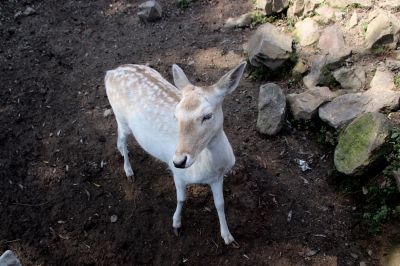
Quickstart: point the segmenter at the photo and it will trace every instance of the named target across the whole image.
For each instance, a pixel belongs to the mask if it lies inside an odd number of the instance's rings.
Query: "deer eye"
[[[204,116],[203,115],[202,122],[202,123],[207,120],[211,119],[212,117],[212,113],[210,113],[208,114]]]

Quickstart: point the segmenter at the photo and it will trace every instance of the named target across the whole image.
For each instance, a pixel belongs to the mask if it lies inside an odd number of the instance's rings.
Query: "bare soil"
[[[148,155],[130,139],[130,158],[136,172],[136,182],[129,183],[124,176],[122,159],[116,148],[116,124],[113,116],[103,117],[104,111],[110,107],[105,93],[103,81],[105,71],[125,63],[149,64],[171,81],[171,64],[178,63],[195,84],[211,84],[243,59],[242,45],[254,29],[223,31],[222,26],[227,17],[239,15],[251,9],[251,1],[198,0],[185,10],[178,9],[174,1],[160,0],[164,13],[162,20],[147,24],[140,23],[136,15],[139,1],[117,0],[78,1],[24,0],[5,0],[0,3],[0,224],[0,253],[11,248],[25,265],[356,265],[363,260],[369,265],[378,265],[381,242],[400,235],[392,229],[385,229],[380,237],[371,237],[360,222],[356,198],[336,190],[332,175],[332,149],[317,143],[318,133],[306,128],[299,129],[288,123],[277,137],[266,137],[256,133],[255,126],[259,82],[252,81],[247,74],[236,91],[225,100],[225,129],[237,157],[237,163],[232,174],[226,177],[225,186],[226,212],[230,229],[241,248],[226,246],[220,236],[218,220],[209,187],[191,186],[182,219],[183,229],[179,238],[172,233],[171,226],[175,203],[175,190],[171,176],[164,165]],[[37,10],[36,15],[13,17],[19,11],[24,11],[28,5]],[[299,169],[296,159],[306,160],[312,169],[304,173]],[[276,80],[287,93],[294,89],[287,86],[288,78]],[[115,224],[110,221],[111,215],[118,215]]]

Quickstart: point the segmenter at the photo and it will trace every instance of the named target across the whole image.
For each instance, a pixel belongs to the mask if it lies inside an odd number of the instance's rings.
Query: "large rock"
[[[21,264],[17,257],[15,256],[11,250],[6,250],[0,257],[0,266],[21,266]]]
[[[257,131],[263,134],[274,135],[278,133],[281,129],[284,123],[286,116],[286,99],[284,94],[279,86],[273,83],[269,83],[261,86],[260,89],[258,103]]]
[[[336,95],[327,87],[316,87],[314,88],[299,94],[291,94],[287,95],[287,99],[291,109],[293,116],[296,120],[300,119],[304,120],[308,120],[313,118],[317,112],[319,106],[326,102],[331,101]]]
[[[258,67],[259,66],[264,65],[272,70],[276,70],[288,59],[293,51],[292,45],[293,41],[291,37],[287,34],[281,31],[273,25],[269,23],[265,23],[259,27],[250,39],[247,47],[249,56],[250,63],[254,66]]]
[[[374,17],[374,14],[377,14],[370,22],[368,25],[365,38],[365,44],[367,48],[371,48],[375,44],[379,43],[380,44],[386,44],[390,45],[394,48],[399,39],[400,25],[400,21],[396,17],[389,13],[383,12],[374,12],[369,15]]]
[[[279,13],[286,9],[289,5],[289,0],[267,0],[266,3],[265,9],[266,15],[270,15],[274,13]]]
[[[378,69],[370,85],[371,87],[368,91],[360,93],[350,93],[338,97],[329,103],[323,106],[319,110],[319,115],[321,119],[333,127],[338,128],[343,127],[357,117],[365,113],[372,112],[377,112],[383,109],[388,110],[392,110],[397,109],[399,105],[400,91],[395,91],[394,78],[392,73],[386,69]]]
[[[162,8],[158,2],[151,0],[143,3],[139,5],[139,11],[137,14],[142,21],[147,22],[152,22],[158,20],[162,17]]]
[[[347,67],[343,67],[334,71],[333,74],[334,78],[339,82],[342,88],[352,90],[360,90],[365,87],[366,79],[366,75],[364,69],[360,67],[353,67],[351,68]]]
[[[335,166],[338,171],[347,175],[360,175],[364,173],[373,163],[382,158],[386,151],[384,147],[390,133],[390,128],[386,116],[380,113],[366,113],[356,119],[347,126],[344,131],[340,134],[337,147],[335,148],[334,157],[334,162]]]
[[[323,31],[319,40],[318,47],[323,54],[327,55],[327,63],[332,63],[340,61],[348,57],[351,53],[351,49],[346,46],[343,35],[340,29],[334,25],[328,27]]]
[[[311,45],[317,42],[319,38],[320,34],[318,23],[316,22],[311,18],[307,18],[302,21],[297,22],[295,25],[295,34],[299,40],[300,45],[302,46],[306,46]]]

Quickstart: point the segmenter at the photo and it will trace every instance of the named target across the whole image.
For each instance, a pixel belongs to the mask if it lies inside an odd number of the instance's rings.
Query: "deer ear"
[[[226,74],[214,85],[219,92],[224,96],[234,91],[238,85],[243,74],[245,68],[247,64],[246,62],[241,62],[237,67],[230,71]]]
[[[177,65],[175,63],[172,67],[173,77],[175,86],[179,89],[183,89],[185,87],[190,84],[190,83],[182,69]]]

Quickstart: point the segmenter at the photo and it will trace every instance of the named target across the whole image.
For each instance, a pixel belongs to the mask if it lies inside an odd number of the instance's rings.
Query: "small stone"
[[[334,78],[339,82],[342,88],[350,90],[360,90],[365,86],[366,80],[366,75],[364,70],[360,67],[349,68],[347,67],[343,67],[334,71],[333,74]]]
[[[281,129],[285,120],[286,116],[286,99],[283,93],[281,88],[277,85],[273,83],[268,83],[261,86],[260,88],[258,104],[257,131],[263,134],[274,135],[278,133]]]
[[[400,70],[400,60],[396,60],[388,58],[389,59],[386,59],[385,63],[386,67],[392,71],[396,71]]]
[[[110,220],[111,223],[113,223],[117,222],[118,218],[118,216],[116,215],[111,215]]]
[[[162,18],[162,9],[161,5],[158,2],[151,0],[143,3],[139,5],[139,11],[137,14],[142,21],[153,22]]]
[[[238,17],[234,17],[234,18],[231,17],[226,20],[224,27],[227,28],[241,28],[249,26],[251,24],[251,20],[252,12],[249,12]]]
[[[300,59],[296,64],[292,70],[293,75],[301,75],[305,73],[308,69],[307,65],[303,62],[304,61]]]
[[[336,10],[326,5],[325,5],[318,7],[315,11],[319,16],[320,18],[319,22],[320,21],[323,23],[328,23],[332,21],[334,21],[335,17],[335,12]]]
[[[288,8],[287,15],[290,19],[291,18],[298,16],[302,16],[301,15],[304,9],[304,0],[295,0],[292,5]]]
[[[392,48],[396,46],[397,41],[399,40],[400,22],[396,17],[391,14],[382,11],[382,12],[375,14],[370,14],[371,17],[374,17],[368,25],[367,30],[365,34],[365,43],[367,48],[371,48],[375,44],[384,44],[392,47]]]
[[[358,23],[358,15],[356,11],[354,11],[350,19],[348,24],[348,28],[352,28],[356,26]]]
[[[113,114],[113,113],[112,109],[106,109],[103,114],[104,117],[107,117]]]
[[[367,266],[367,264],[363,261],[362,260],[359,264],[359,266]]]
[[[30,7],[27,7],[23,13],[23,15],[28,16],[32,15],[36,13],[36,10]]]
[[[291,94],[287,95],[287,99],[291,109],[293,116],[296,120],[302,119],[305,120],[309,120],[313,118],[317,112],[319,106],[323,105],[322,104],[331,100],[336,96],[328,87],[316,87],[312,89],[299,94]]]
[[[265,9],[266,15],[271,15],[275,13],[279,13],[281,12],[289,6],[289,0],[267,0],[266,2]]]
[[[320,35],[318,23],[316,22],[311,18],[307,18],[302,21],[296,23],[295,26],[295,35],[299,38],[299,42],[301,46],[306,46],[311,45],[317,42],[319,38]]]

